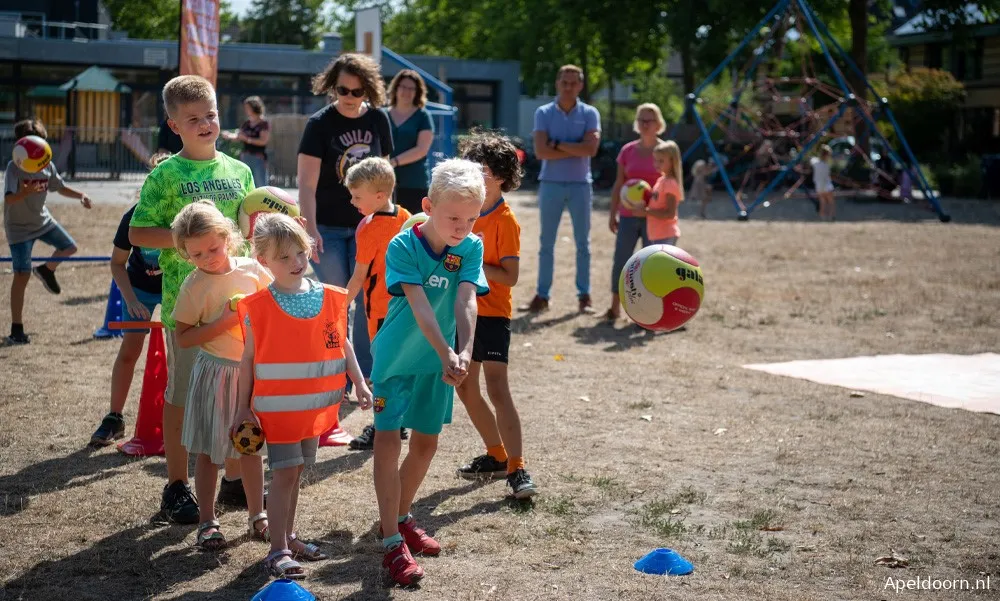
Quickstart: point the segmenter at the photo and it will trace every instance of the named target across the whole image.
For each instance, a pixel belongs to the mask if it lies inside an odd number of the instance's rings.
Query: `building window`
[[[936,69],[941,69],[944,62],[944,47],[940,44],[928,44],[925,48],[925,67]]]
[[[902,63],[904,71],[908,71],[910,66],[910,47],[904,46],[899,48],[899,53],[900,59]]]
[[[457,82],[453,81],[448,83],[454,90],[454,104],[458,109],[458,129],[467,130],[477,126],[488,128],[495,128],[496,118],[496,82]]]
[[[982,71],[984,47],[982,38],[970,42],[963,47],[956,47],[954,54],[954,67],[952,70],[953,75],[960,81],[966,81],[982,79]]]

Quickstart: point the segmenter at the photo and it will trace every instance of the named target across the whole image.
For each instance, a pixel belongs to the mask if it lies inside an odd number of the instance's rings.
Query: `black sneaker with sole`
[[[372,450],[374,445],[375,431],[373,424],[368,424],[363,430],[361,434],[353,439],[349,444],[350,450]],[[405,428],[400,428],[400,436],[401,440],[408,440],[409,434]]]
[[[537,487],[532,480],[529,474],[523,469],[518,469],[506,477],[508,485],[511,487],[514,497],[521,500],[530,498],[534,496],[538,493]]]
[[[51,293],[57,295],[61,293],[61,289],[56,279],[53,271],[43,264],[33,269],[33,273],[43,284],[46,289]]]
[[[21,333],[12,334],[8,336],[5,340],[8,345],[15,345],[28,344],[30,343],[30,339],[25,333],[21,332]]]
[[[114,413],[110,413],[103,418],[100,425],[91,437],[90,444],[93,446],[106,446],[112,444],[114,440],[121,438],[125,435],[125,423],[123,418],[120,414]]]
[[[217,502],[220,505],[235,508],[247,508],[248,505],[245,491],[241,479],[229,480],[222,478],[219,487]]]
[[[197,524],[199,520],[199,507],[189,485],[182,481],[178,480],[164,487],[161,503],[161,514],[164,519],[180,524]]]
[[[469,480],[495,480],[504,478],[507,474],[507,461],[501,462],[489,454],[485,454],[475,458],[467,465],[460,467],[456,472],[459,477]]]

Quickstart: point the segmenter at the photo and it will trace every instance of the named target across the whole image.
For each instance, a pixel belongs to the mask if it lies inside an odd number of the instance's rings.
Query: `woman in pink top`
[[[678,145],[671,140],[657,144],[653,152],[654,161],[661,174],[654,187],[653,194],[646,209],[647,245],[656,244],[676,245],[680,235],[677,211],[678,204],[684,199],[683,189],[680,183],[683,179],[682,157]]]
[[[614,320],[620,316],[621,307],[618,292],[619,276],[626,262],[634,252],[636,245],[641,238],[647,246],[645,215],[643,210],[629,210],[620,202],[620,194],[625,181],[632,179],[641,179],[653,186],[660,175],[654,164],[652,150],[662,141],[657,138],[665,129],[666,125],[659,107],[651,102],[637,106],[634,129],[640,138],[623,146],[617,158],[617,177],[611,193],[609,228],[616,236],[616,240],[611,279],[612,302],[605,314],[605,319]]]

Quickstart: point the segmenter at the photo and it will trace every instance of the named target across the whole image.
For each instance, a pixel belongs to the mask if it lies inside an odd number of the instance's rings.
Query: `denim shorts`
[[[32,269],[31,255],[34,244],[38,239],[60,251],[75,246],[75,241],[61,225],[53,220],[53,227],[36,238],[16,243],[10,245],[13,273],[30,273]]]
[[[161,304],[161,295],[148,292],[133,287],[133,291],[137,299],[149,312],[151,316],[154,310],[157,305]],[[123,299],[121,306],[122,321],[139,321],[139,319],[132,316],[129,312],[126,304]],[[121,332],[128,333],[142,333],[147,334],[149,329],[125,329]]]

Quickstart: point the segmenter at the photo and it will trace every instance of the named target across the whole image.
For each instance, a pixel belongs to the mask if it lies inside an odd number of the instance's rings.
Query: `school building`
[[[18,119],[37,114],[36,106],[54,106],[76,79],[90,67],[101,67],[100,84],[121,92],[120,122],[123,127],[144,128],[157,126],[165,116],[158,96],[165,82],[178,73],[178,45],[177,41],[136,40],[111,29],[109,16],[97,0],[70,2],[55,0],[6,0],[0,10],[0,130]],[[342,51],[340,35],[325,35],[320,50],[305,50],[297,46],[224,42],[220,47],[218,85],[222,127],[234,128],[244,119],[241,100],[250,95],[262,96],[269,114],[310,114],[323,106],[327,99],[312,95],[309,80]],[[452,105],[458,108],[455,128],[459,133],[477,124],[517,131],[520,69],[516,61],[476,61],[443,57],[406,55],[406,59],[453,88]],[[403,66],[385,56],[381,62],[387,82]],[[440,101],[432,91],[431,101]]]

